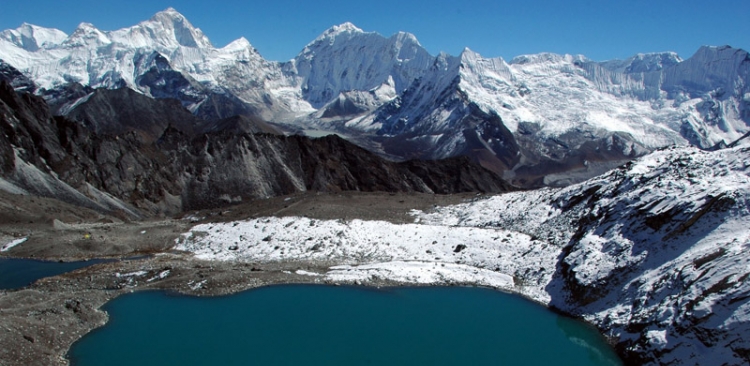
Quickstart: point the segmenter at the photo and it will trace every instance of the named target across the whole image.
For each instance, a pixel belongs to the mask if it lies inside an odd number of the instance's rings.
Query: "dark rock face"
[[[183,210],[218,206],[247,199],[263,198],[307,190],[330,191],[372,191],[449,193],[470,191],[497,192],[513,188],[492,173],[462,158],[439,161],[413,161],[398,163],[385,160],[336,136],[314,139],[257,132],[277,132],[268,124],[243,117],[221,121],[218,126],[197,120],[176,101],[154,100],[129,90],[99,90],[72,111],[70,116],[81,118],[82,124],[64,117],[53,117],[43,99],[29,94],[15,92],[6,82],[0,89],[0,127],[4,133],[0,138],[0,172],[3,178],[34,193],[58,198],[105,211],[130,210],[142,215],[174,214]],[[22,169],[27,165],[33,166],[44,178],[61,186],[66,193],[34,189],[32,174]]]
[[[198,131],[202,133],[208,133],[222,131],[226,131],[234,133],[254,133],[283,134],[280,130],[260,118],[243,115],[237,115],[216,121],[205,121],[198,127]]]
[[[34,82],[19,71],[0,59],[0,82],[4,81],[9,83],[15,90],[19,91],[32,93],[36,90],[36,86]]]
[[[197,117],[206,120],[216,120],[226,118],[237,115],[252,116],[260,115],[261,110],[244,102],[232,94],[226,93],[207,93],[206,98],[194,112]]]
[[[174,99],[152,99],[127,88],[120,89],[98,89],[84,102],[74,108],[67,114],[67,118],[81,123],[94,133],[101,135],[118,135],[132,131],[136,132],[147,141],[155,141],[169,125],[191,134],[194,128],[203,122],[181,106],[180,102]]]
[[[177,212],[179,205],[172,203],[170,207],[155,207],[165,202],[165,194],[179,195],[180,190],[165,172],[154,168],[159,162],[160,154],[146,144],[144,139],[135,132],[125,133],[119,136],[96,135],[80,124],[61,117],[53,117],[43,99],[29,94],[16,94],[7,83],[0,86],[0,125],[5,133],[0,140],[2,177],[30,193],[54,198],[102,211],[116,212],[125,210],[125,216],[140,216],[130,203],[143,208],[142,213]]]
[[[362,113],[368,110],[356,104],[348,98],[339,98],[328,104],[324,106],[324,110],[320,117],[325,118],[342,117],[351,116],[355,116]]]
[[[52,89],[41,89],[37,94],[43,97],[47,103],[51,111],[55,115],[63,115],[70,111],[68,110],[75,105],[77,101],[90,95],[94,92],[94,89],[76,82],[71,82]]]
[[[183,106],[187,106],[202,102],[203,87],[196,81],[182,73],[173,69],[166,58],[157,52],[146,55],[142,55],[134,61],[138,68],[146,71],[135,79],[135,84],[146,90],[155,98],[161,99],[168,98],[180,100]]]
[[[283,136],[267,134],[236,134],[225,131],[202,135],[190,140],[172,128],[159,141],[159,149],[167,154],[183,180],[186,209],[206,207],[247,198],[262,198],[309,190],[334,192],[343,191],[434,192],[442,194],[473,191],[491,192],[506,191],[512,188],[493,174],[471,163],[465,158],[442,162],[413,162],[396,163],[385,160],[334,135],[316,139],[299,136]]]

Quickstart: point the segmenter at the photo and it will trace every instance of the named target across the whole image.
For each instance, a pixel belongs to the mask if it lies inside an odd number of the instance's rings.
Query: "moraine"
[[[541,303],[587,320],[616,342],[618,351],[629,364],[667,364],[673,360],[689,364],[746,364],[750,345],[744,335],[750,332],[750,280],[750,257],[746,248],[750,247],[750,147],[746,142],[732,148],[709,152],[693,148],[672,148],[659,151],[586,182],[566,188],[510,193],[426,212],[414,211],[415,223],[400,225],[374,221],[316,220],[302,217],[262,218],[236,222],[198,225],[180,239],[177,248],[188,251],[203,260],[271,262],[326,260],[334,265],[325,273],[315,274],[323,281],[366,284],[385,279],[407,284],[470,284],[488,286],[522,294]]]

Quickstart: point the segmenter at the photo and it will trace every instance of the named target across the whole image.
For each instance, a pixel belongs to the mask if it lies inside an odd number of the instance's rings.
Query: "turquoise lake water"
[[[285,285],[260,288],[229,296],[210,298],[169,295],[163,292],[140,292],[122,296],[107,304],[104,309],[111,315],[107,325],[88,334],[72,347],[69,356],[74,366],[105,365],[479,365],[621,365],[620,360],[594,329],[581,322],[561,316],[523,298],[488,289],[459,287],[399,288],[379,289],[342,286]]]

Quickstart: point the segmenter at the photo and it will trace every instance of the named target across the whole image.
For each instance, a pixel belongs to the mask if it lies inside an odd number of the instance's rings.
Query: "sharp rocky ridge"
[[[673,53],[640,54],[626,60],[596,62],[579,55],[536,54],[511,59],[486,58],[466,48],[459,56],[427,54],[412,34],[400,33],[387,38],[346,23],[325,31],[289,62],[267,61],[243,38],[218,49],[179,12],[168,9],[133,27],[106,32],[84,22],[71,34],[27,24],[0,34],[0,189],[14,193],[48,196],[129,219],[160,215],[307,190],[374,190],[446,193],[464,191],[500,192],[513,189],[489,170],[525,186],[563,186],[507,194],[414,214],[418,222],[404,225],[359,221],[316,221],[314,230],[305,217],[267,218],[197,227],[182,237],[179,248],[211,260],[289,260],[326,259],[350,265],[367,256],[374,263],[334,268],[324,276],[337,281],[365,281],[375,276],[396,276],[394,280],[417,283],[410,271],[440,266],[438,258],[448,258],[448,266],[477,276],[474,283],[506,288],[593,323],[614,342],[626,362],[634,364],[747,364],[750,360],[750,332],[748,232],[750,88],[750,57],[746,51],[726,46],[701,48],[687,60]],[[282,133],[292,131],[313,134],[335,132],[379,154],[401,158],[450,158],[442,161],[388,161],[334,135],[316,139]],[[234,241],[239,234],[257,237],[258,245],[238,248]],[[312,249],[313,237],[336,244]],[[269,238],[268,229],[285,239]],[[360,240],[374,233],[379,240]]]
[[[0,80],[0,189],[13,193],[49,197],[129,219],[178,214],[186,210],[216,207],[251,199],[266,198],[310,190],[331,192],[352,191],[420,192],[445,194],[461,192],[498,192],[514,189],[498,176],[463,157],[438,161],[391,162],[333,135],[315,139],[299,135],[285,136],[264,121],[241,117],[230,118],[211,123],[196,118],[173,99],[153,99],[126,88],[113,90],[98,89],[73,109],[69,116],[54,116],[44,99],[26,92],[16,92],[10,83]]]
[[[511,60],[484,57],[468,49],[457,56],[429,54],[410,33],[398,33],[388,37],[363,31],[349,22],[330,28],[310,43],[292,60],[279,62],[265,60],[244,37],[219,48],[172,7],[132,27],[106,32],[84,22],[71,34],[27,24],[0,33],[0,57],[38,85],[38,94],[54,100],[53,108],[75,103],[77,93],[61,100],[59,89],[127,87],[154,98],[175,98],[200,118],[218,120],[239,114],[271,121],[286,130],[316,134],[333,131],[376,153],[398,159],[439,158],[464,155],[522,186],[565,185],[588,178],[656,149],[671,145],[689,145],[705,148],[728,143],[750,131],[750,58],[746,51],[726,46],[701,48],[687,60],[671,52],[636,55],[626,60],[596,62],[579,55],[540,54],[519,56]],[[64,114],[70,110],[62,107],[54,112]]]

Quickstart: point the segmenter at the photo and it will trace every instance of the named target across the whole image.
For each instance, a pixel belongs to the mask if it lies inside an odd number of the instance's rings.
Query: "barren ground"
[[[252,263],[208,262],[196,260],[189,254],[172,251],[176,238],[196,223],[232,221],[262,216],[303,216],[319,219],[347,219],[384,220],[396,223],[412,222],[408,212],[413,209],[428,210],[432,207],[457,203],[475,198],[476,194],[445,195],[342,192],[337,194],[308,192],[284,197],[245,202],[234,206],[186,213],[183,217],[131,222],[46,198],[16,195],[0,192],[0,243],[4,244],[17,238],[28,237],[27,241],[4,252],[0,252],[0,256],[70,261],[97,258],[121,258],[139,256],[144,258],[98,264],[65,274],[42,279],[23,289],[0,291],[0,366],[69,364],[64,355],[74,342],[93,329],[106,323],[108,314],[98,309],[108,301],[122,294],[138,290],[158,289],[202,296],[226,294],[261,286],[283,283],[313,283],[321,279],[293,273],[299,269],[323,273],[328,267],[327,263],[292,262],[288,263]],[[138,277],[128,275],[140,271],[146,272]],[[369,285],[391,285],[385,282]],[[160,277],[167,270],[168,276]]]

